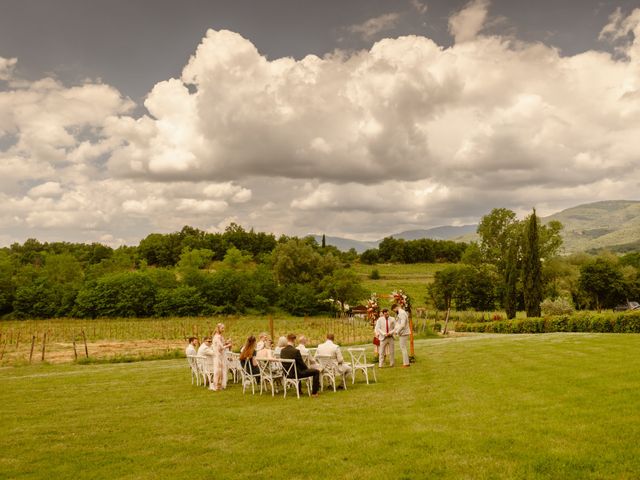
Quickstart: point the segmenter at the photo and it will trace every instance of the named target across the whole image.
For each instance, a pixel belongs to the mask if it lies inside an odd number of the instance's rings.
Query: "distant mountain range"
[[[389,236],[394,238],[408,240],[414,240],[424,238],[428,238],[436,240],[451,240],[467,234],[471,234],[476,231],[477,225],[465,225],[463,226],[441,226],[427,229],[411,230],[401,232]],[[375,241],[361,241],[339,237],[325,236],[326,245],[332,245],[343,251],[353,248],[359,253],[372,248],[377,248],[382,239]],[[320,245],[322,239],[322,235],[312,235]]]
[[[640,251],[640,201],[618,200],[620,201],[604,201],[580,205],[566,209],[541,219],[544,224],[552,220],[559,220],[565,226],[562,232],[564,253],[569,254],[584,251],[592,252],[607,249],[617,252]],[[411,240],[426,238],[442,240],[472,241],[477,239],[476,231],[477,224],[458,226],[442,226],[425,229],[404,231],[390,236],[400,239]],[[361,241],[337,237],[326,236],[326,243],[344,251],[353,248],[359,253],[371,248],[377,248],[381,240],[375,241]],[[323,235],[312,235],[320,243]]]

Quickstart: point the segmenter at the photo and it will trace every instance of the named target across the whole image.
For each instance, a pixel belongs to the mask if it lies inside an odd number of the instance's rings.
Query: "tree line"
[[[331,246],[320,247],[312,237],[302,238],[282,236],[278,239],[272,234],[247,230],[236,224],[231,224],[221,233],[210,233],[186,226],[181,231],[168,234],[150,234],[134,247],[125,246],[114,249],[97,243],[89,244],[61,242],[45,243],[32,239],[0,249],[0,316],[14,318],[46,318],[70,316],[83,318],[108,317],[189,316],[248,312],[266,313],[277,306],[294,315],[327,313],[368,295],[362,288],[359,277],[348,266],[359,257],[356,252],[342,252]]]
[[[609,308],[640,298],[640,253],[634,252],[619,256],[605,252],[595,255],[583,253],[561,257],[562,238],[560,222],[554,221],[542,226],[535,212],[519,221],[514,211],[499,207],[483,217],[478,227],[479,242],[470,243],[458,264],[449,266],[436,273],[434,281],[428,288],[427,302],[442,310],[448,309],[486,311],[504,310],[508,319],[514,318],[517,311],[525,311],[528,317],[539,317],[544,306],[549,313],[567,313],[574,309],[597,309]]]
[[[353,263],[393,262],[397,263],[440,262],[448,264],[435,275],[435,281],[427,289],[427,304],[443,309],[490,311],[503,308],[511,319],[518,310],[526,310],[529,316],[539,316],[541,303],[584,309],[610,308],[621,302],[640,299],[640,253],[561,256],[561,226],[557,221],[542,226],[534,213],[523,220],[518,220],[515,213],[506,209],[495,209],[482,219],[478,227],[479,241],[470,243],[423,239],[410,241],[385,237],[377,249],[368,250],[359,256],[354,250],[343,252],[332,246],[317,243],[313,237],[297,238],[247,230],[233,223],[220,233],[210,233],[186,226],[181,231],[167,234],[150,234],[136,246],[124,246],[114,249],[98,243],[89,244],[61,242],[43,243],[32,239],[0,249],[0,316],[7,318],[192,316],[222,313],[268,312],[278,308],[295,315],[310,315],[335,311],[368,298],[359,276],[350,268]]]

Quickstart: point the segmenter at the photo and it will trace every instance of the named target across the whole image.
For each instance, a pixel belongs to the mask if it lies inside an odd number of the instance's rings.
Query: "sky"
[[[99,242],[113,246],[134,245],[151,232],[176,232],[186,225],[217,233],[232,222],[261,231],[300,236],[315,233],[373,241],[403,230],[475,223],[493,208],[506,207],[524,215],[535,207],[542,216],[579,204],[602,200],[640,200],[640,5],[637,1],[411,0],[233,0],[143,0],[0,0],[0,246],[35,238],[42,241]]]

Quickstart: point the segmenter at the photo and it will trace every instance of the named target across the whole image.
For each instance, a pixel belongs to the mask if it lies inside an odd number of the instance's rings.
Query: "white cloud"
[[[489,5],[489,0],[472,0],[461,10],[449,18],[449,31],[454,37],[456,43],[461,43],[474,39],[482,29],[487,18]]]
[[[32,197],[56,197],[60,196],[63,192],[60,183],[56,182],[46,182],[32,188],[28,191],[28,195]]]
[[[360,24],[352,25],[347,28],[348,31],[361,37],[365,40],[370,40],[380,33],[386,31],[392,30],[397,26],[400,19],[400,14],[393,12],[378,16],[378,17],[371,18]]]
[[[12,75],[13,70],[17,62],[17,58],[6,58],[0,57],[0,81],[6,81],[10,79]]]
[[[475,1],[453,15],[449,25],[457,43],[447,49],[420,35],[381,40],[367,50],[316,57],[268,59],[250,42],[234,32],[209,30],[178,78],[159,82],[145,99],[146,114],[135,118],[130,112],[133,105],[110,86],[95,82],[69,88],[52,78],[14,83],[15,72],[0,95],[0,238],[52,237],[134,243],[151,231],[174,231],[186,224],[214,230],[223,229],[229,221],[273,232],[302,235],[323,229],[326,233],[374,237],[407,228],[471,222],[497,205],[524,211],[537,204],[548,211],[587,201],[636,197],[640,181],[637,140],[640,136],[640,82],[637,72],[640,8],[626,16],[616,12],[600,35],[624,47],[624,57],[591,50],[571,57],[541,43],[532,44],[496,35],[481,35],[489,2]],[[2,68],[0,72],[9,72],[15,61]]]

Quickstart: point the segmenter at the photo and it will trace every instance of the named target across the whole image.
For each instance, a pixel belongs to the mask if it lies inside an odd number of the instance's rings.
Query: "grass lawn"
[[[364,286],[368,291],[377,293],[379,295],[387,295],[395,290],[402,289],[411,297],[414,307],[425,305],[425,300],[427,293],[426,288],[428,284],[433,282],[434,276],[436,272],[443,269],[450,264],[432,263],[418,263],[416,264],[382,264],[368,265],[360,264],[354,265],[354,269],[360,276]],[[368,278],[373,270],[378,270],[381,279],[373,280]]]
[[[418,363],[407,369],[395,368],[378,370],[379,383],[368,386],[361,382],[345,391],[322,393],[318,399],[243,395],[237,384],[218,394],[192,385],[185,359],[126,364],[25,366],[0,368],[0,478],[125,478],[130,479],[185,478],[294,479],[321,478],[342,479],[485,478],[612,479],[637,478],[640,471],[640,335],[616,334],[551,334],[543,335],[477,336],[417,341]]]

